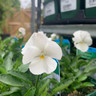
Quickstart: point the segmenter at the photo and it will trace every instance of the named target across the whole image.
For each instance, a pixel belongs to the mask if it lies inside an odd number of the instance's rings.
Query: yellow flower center
[[[41,57],[40,55],[40,59],[44,59],[44,58],[43,54]]]
[[[81,41],[80,44],[83,44],[85,42]]]

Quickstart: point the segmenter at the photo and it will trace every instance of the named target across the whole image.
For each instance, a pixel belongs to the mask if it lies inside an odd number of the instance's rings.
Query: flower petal
[[[29,66],[29,68],[30,72],[36,75],[39,75],[45,72],[44,64],[43,60],[42,60],[38,57],[36,58],[34,58],[34,59]]]
[[[88,46],[92,45],[92,41],[91,37],[86,37],[84,40],[84,41]]]
[[[23,58],[23,64],[26,64],[32,61],[33,58],[40,55],[41,51],[36,47],[32,46],[34,47],[27,47],[27,48],[23,55],[24,55]]]
[[[48,41],[48,39],[44,33],[42,32],[37,32],[39,33],[34,32],[30,38],[25,45],[26,46],[22,49],[22,53],[23,55],[26,50],[28,46],[35,46],[42,50],[43,50],[46,45]]]
[[[50,41],[49,42],[46,47],[45,50],[46,55],[53,58],[60,60],[62,56],[62,51],[60,47],[56,42]]]
[[[89,33],[86,31],[81,31],[81,34],[80,32],[82,39],[83,39],[87,37],[91,37]]]
[[[57,66],[57,62],[53,59],[51,57],[47,57],[47,55],[44,60],[44,62],[46,66],[45,65],[46,71],[45,73],[49,74],[54,71],[55,71],[55,70]]]
[[[82,41],[81,37],[73,37],[72,40],[76,43],[78,43]]]
[[[49,40],[48,39],[44,33],[43,32],[39,32],[35,34],[32,39],[33,45],[37,47],[42,50],[44,50],[45,47]]]
[[[37,58],[36,57],[32,63],[31,61],[31,64],[29,66],[30,72],[31,72],[36,75],[41,75],[39,74],[45,73],[49,74],[55,70],[57,66],[57,65],[56,61],[49,57],[45,57],[44,59]]]
[[[75,44],[75,47],[83,52],[86,52],[88,49],[88,45],[85,43],[82,44],[78,43],[80,44]]]
[[[73,35],[75,37],[79,37],[81,32],[81,30],[74,32]]]
[[[72,38],[73,41],[77,43],[82,41],[81,31],[77,31],[73,33],[74,38]]]
[[[38,33],[34,32],[29,39],[22,50],[22,54],[24,54],[26,52],[27,48],[27,47],[32,46],[33,46],[33,39],[31,38],[33,38],[35,34],[36,34]]]
[[[86,37],[90,37],[91,38],[90,34],[86,31],[79,30],[79,31],[74,32],[73,35],[75,39],[73,39],[73,41],[78,42],[83,41]]]
[[[80,30],[73,33],[74,38],[75,37],[83,37],[90,36],[90,34],[86,31]]]

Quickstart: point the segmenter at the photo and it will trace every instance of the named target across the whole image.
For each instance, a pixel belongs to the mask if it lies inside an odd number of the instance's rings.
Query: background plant
[[[94,86],[95,85],[87,81],[87,78],[93,74],[95,73],[96,67],[96,58],[89,60],[85,60],[79,57],[82,57],[80,56],[74,56],[70,54],[69,55],[65,49],[64,47],[63,49],[63,53],[64,55],[61,61],[60,62],[61,66],[60,64],[61,68],[60,66],[61,70],[61,82],[65,83],[65,84],[67,83],[68,84],[63,90],[63,92],[66,92],[67,90],[68,93],[73,92],[73,91],[81,88],[86,87]]]
[[[6,19],[11,16],[12,16],[12,15],[14,12],[13,8],[14,9],[19,10],[20,8],[20,1],[18,0],[0,0],[0,33],[3,33],[3,28],[6,22]]]

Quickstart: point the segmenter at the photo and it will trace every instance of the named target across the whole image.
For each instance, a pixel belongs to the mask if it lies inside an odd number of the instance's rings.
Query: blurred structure
[[[4,34],[3,29],[6,23],[6,19],[12,16],[14,12],[14,10],[12,9],[19,10],[20,8],[20,4],[19,0],[0,0],[0,34],[3,34],[3,32]]]
[[[27,0],[21,0],[19,1],[23,3],[21,3],[21,8],[19,10],[15,10],[17,9],[15,8],[10,9],[14,12],[13,13],[10,17],[7,17],[6,24],[4,28],[3,29],[3,33],[6,34],[10,34],[10,36],[17,36],[18,30],[21,26],[22,27],[26,29],[26,33],[24,37],[25,37],[25,39],[30,37],[31,33],[32,34],[31,30],[33,29],[32,24],[33,24],[32,20],[32,16],[35,16],[34,23],[35,21],[35,25],[34,30],[39,29],[39,26],[43,23],[43,19],[42,15],[43,13],[43,9],[40,13],[40,7],[42,7],[41,1],[43,0],[41,0],[38,2],[37,2],[38,0],[33,3],[36,3],[37,3],[37,6],[35,6],[35,4],[34,5],[34,12],[36,13],[32,14],[32,8],[33,10],[32,6],[31,8],[32,4],[30,1],[32,0],[28,0],[28,3]],[[7,16],[9,14],[7,11]],[[37,14],[38,13],[40,14]]]
[[[14,15],[12,17],[7,19],[7,22],[5,28],[5,34],[10,34],[12,36],[16,36],[17,33],[19,28],[22,27],[24,27],[26,30],[26,35],[25,36],[26,38],[30,36],[31,34],[31,9],[25,9],[23,10],[22,8],[22,10],[15,12],[14,11]]]

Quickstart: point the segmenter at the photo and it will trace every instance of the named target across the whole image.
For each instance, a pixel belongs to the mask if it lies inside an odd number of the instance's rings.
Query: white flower
[[[24,36],[25,34],[25,30],[26,32],[25,28],[21,27],[17,30],[21,33],[20,34]]]
[[[74,38],[72,38],[74,42],[75,47],[83,52],[86,52],[87,51],[89,46],[92,44],[92,40],[90,34],[86,31],[82,31],[80,30],[73,33]]]
[[[62,55],[62,51],[58,44],[54,43],[56,42],[50,41],[49,41],[45,34],[41,32],[37,32],[39,33],[33,33],[33,34],[28,41],[25,46],[22,50],[23,58],[23,64],[26,64],[30,62],[29,68],[32,73],[38,75],[43,73],[47,73],[48,74],[52,72],[56,69],[57,65],[56,61],[52,59],[55,58],[59,60],[61,59]]]
[[[51,35],[51,40],[59,39],[59,36],[54,33],[52,34]]]
[[[53,38],[48,38],[49,41],[53,40],[51,39]]]

